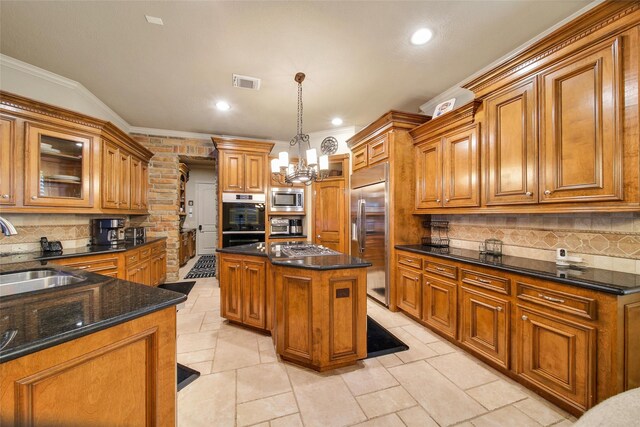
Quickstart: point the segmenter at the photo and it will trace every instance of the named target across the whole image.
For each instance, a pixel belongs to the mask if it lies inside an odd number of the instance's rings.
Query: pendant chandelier
[[[320,181],[327,176],[329,167],[328,155],[322,155],[318,158],[317,152],[315,148],[311,149],[309,135],[303,133],[302,124],[303,113],[302,92],[302,83],[306,77],[304,73],[298,72],[294,78],[298,85],[298,104],[297,127],[297,134],[290,140],[290,147],[297,147],[298,151],[298,156],[297,160],[289,164],[289,151],[284,151],[280,152],[278,158],[271,160],[271,170],[273,179],[282,185],[292,185],[296,183],[303,183],[308,186],[315,181]]]

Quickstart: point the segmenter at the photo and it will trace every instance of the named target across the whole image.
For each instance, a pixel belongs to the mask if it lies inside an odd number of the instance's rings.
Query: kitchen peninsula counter
[[[281,242],[268,244],[252,244],[218,249],[222,316],[232,322],[268,332],[273,335],[277,353],[285,360],[320,371],[331,369],[351,364],[366,357],[366,270],[371,264],[364,260],[344,254],[288,257],[281,249],[288,245],[300,246],[310,244],[306,242]]]
[[[114,425],[135,424],[174,425],[176,399],[176,305],[184,301],[186,295],[55,264],[42,266],[39,261],[8,263],[3,261],[0,270],[3,274],[28,270],[47,270],[77,277],[82,282],[0,297],[0,406],[4,408],[0,417],[0,425]],[[105,401],[110,409],[105,411]]]

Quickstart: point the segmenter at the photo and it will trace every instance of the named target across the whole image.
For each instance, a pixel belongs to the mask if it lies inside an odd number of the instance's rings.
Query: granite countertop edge
[[[493,263],[448,253],[439,253],[435,251],[430,251],[429,248],[421,248],[420,245],[394,245],[395,249],[402,250],[414,253],[459,261],[483,267],[493,268],[508,272],[517,273],[564,284],[616,295],[627,295],[640,292],[640,285],[634,288],[624,289],[603,283],[591,281],[575,277],[559,277],[543,271],[534,269],[529,269],[519,266],[513,266]]]
[[[179,304],[187,299],[186,294],[180,297],[153,305],[154,306],[135,311],[113,318],[91,324],[84,328],[68,331],[52,337],[43,339],[33,344],[26,344],[0,353],[0,364],[67,342],[83,337],[144,316],[157,311]]]

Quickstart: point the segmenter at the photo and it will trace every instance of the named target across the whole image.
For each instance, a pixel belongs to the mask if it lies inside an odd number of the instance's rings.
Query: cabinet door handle
[[[549,194],[550,196],[551,192],[550,190],[546,190],[545,189],[544,194],[548,196]]]
[[[538,294],[539,297],[543,299],[548,301],[562,304],[565,303],[565,300],[558,298],[550,297],[543,294]]]
[[[32,201],[33,200],[36,200],[37,198],[37,196],[31,196]]]
[[[481,279],[483,278],[476,277],[476,280],[479,282],[487,284],[491,284],[492,282],[491,280]]]
[[[524,315],[523,314],[521,318],[523,321],[527,321],[528,320],[528,316]]]
[[[436,270],[439,271],[443,272],[447,270],[445,268],[437,267],[436,266]]]
[[[244,269],[247,270],[248,270],[248,266],[245,266]]]
[[[136,259],[135,256],[133,256],[129,257],[130,262],[131,261],[134,261]]]
[[[533,193],[529,191],[528,191],[524,194],[528,197],[532,197]]]
[[[498,306],[495,308],[497,312],[502,312],[503,308],[500,306]]]
[[[442,201],[440,199],[436,199],[436,202],[439,203]]]
[[[1,196],[3,197],[2,198],[6,199],[10,198],[10,195],[9,194],[5,194]]]
[[[451,199],[447,198],[446,197],[445,202],[449,202],[450,200]]]

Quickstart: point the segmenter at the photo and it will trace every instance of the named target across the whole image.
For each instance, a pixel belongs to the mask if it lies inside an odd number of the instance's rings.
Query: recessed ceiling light
[[[411,37],[411,43],[414,45],[422,45],[427,43],[432,37],[432,33],[429,29],[425,28],[422,28],[416,31],[415,31]]]
[[[331,120],[331,123],[335,126],[339,126],[343,124],[343,120],[341,118],[337,117]]]
[[[148,23],[152,24],[161,25],[162,27],[163,23],[163,22],[161,18],[147,15],[145,15],[145,18]]]
[[[224,101],[220,101],[216,103],[217,110],[218,109],[222,111],[226,111],[230,109],[230,105],[226,102]]]

